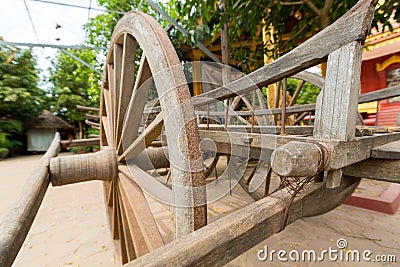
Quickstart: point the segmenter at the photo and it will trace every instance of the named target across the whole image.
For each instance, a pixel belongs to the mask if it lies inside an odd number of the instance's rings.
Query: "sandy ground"
[[[40,209],[24,244],[13,265],[15,266],[120,266],[119,262],[114,255],[114,251],[103,202],[101,182],[94,181],[80,184],[58,187],[49,187]],[[0,199],[2,204],[0,208],[0,217],[6,216],[7,209],[17,197],[23,184],[28,177],[41,155],[10,158],[0,162]]]
[[[333,211],[320,216],[299,220],[289,226],[282,232],[262,242],[231,262],[227,266],[399,266],[400,258],[400,214],[399,210],[395,215],[388,215],[345,205],[341,205]],[[50,186],[29,234],[13,266],[120,266],[119,261],[114,255],[114,250],[104,208],[102,190],[100,182],[88,182],[79,184],[54,188]],[[348,244],[346,250],[371,250],[374,255],[395,255],[398,263],[387,263],[343,262],[326,260],[322,262],[282,262],[276,258],[271,262],[268,258],[265,262],[257,259],[257,253],[267,245],[269,250],[296,250],[300,252],[312,249],[318,253],[322,250],[332,248],[337,250],[336,241],[341,238],[345,238]],[[0,217],[5,216],[8,208],[17,197],[22,186],[40,157],[40,155],[11,158],[0,161]],[[208,206],[209,221],[213,221],[246,205],[252,201],[239,186],[221,200]],[[152,203],[153,212],[162,232],[164,240],[168,242],[172,239],[171,226],[172,212],[167,209],[162,210],[162,204]],[[386,187],[386,183],[361,183],[359,191],[371,195],[378,195]]]

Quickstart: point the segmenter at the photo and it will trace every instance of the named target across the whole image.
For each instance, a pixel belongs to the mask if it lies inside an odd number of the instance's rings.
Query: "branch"
[[[302,1],[298,1],[296,2],[280,2],[280,4],[284,6],[287,5],[285,6],[294,5],[300,5],[305,3]]]
[[[307,4],[318,16],[321,16],[321,10],[316,7],[310,0],[302,0],[302,2]],[[326,0],[329,1],[331,0]]]

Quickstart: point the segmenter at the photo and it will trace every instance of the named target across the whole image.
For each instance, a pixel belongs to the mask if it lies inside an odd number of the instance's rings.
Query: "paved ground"
[[[300,220],[288,226],[286,230],[262,242],[227,265],[229,266],[388,266],[399,266],[400,258],[400,214],[399,210],[395,215],[388,215],[343,205],[324,215]],[[80,184],[48,189],[46,196],[37,217],[25,242],[13,266],[119,266],[119,260],[113,255],[113,246],[108,228],[103,201],[101,184],[97,182],[89,182]],[[278,261],[276,254],[272,263],[269,259],[262,261],[257,259],[257,255],[266,256],[259,251],[267,246],[269,252],[273,250],[285,250],[291,253],[293,259],[297,250],[300,254],[305,250],[315,250],[317,258],[323,250],[337,249],[336,241],[344,237],[348,245],[344,252],[358,250],[362,253],[365,249],[372,251],[371,259],[378,255],[396,255],[397,263],[366,263],[330,261],[327,254],[324,262],[295,262],[289,259],[285,262]],[[6,215],[7,209],[17,197],[20,189],[40,156],[27,156],[8,159],[0,161],[0,218]],[[243,201],[244,192],[238,187],[233,190],[233,194],[214,204],[209,206],[209,220],[213,220],[242,207],[251,201],[248,197]],[[171,240],[170,226],[172,214],[168,209],[162,213],[155,212],[157,221],[161,224],[164,237],[166,241]],[[387,185],[383,183],[362,183],[358,190],[370,195],[379,194]]]

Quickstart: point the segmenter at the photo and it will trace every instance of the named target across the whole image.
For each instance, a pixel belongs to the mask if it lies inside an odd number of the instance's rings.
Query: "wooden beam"
[[[396,141],[400,140],[400,133],[390,133],[382,135],[359,137],[352,141],[347,142],[335,140],[320,140],[307,137],[295,136],[284,136],[252,133],[229,132],[202,130],[199,131],[201,139],[209,138],[214,141],[220,153],[236,155],[244,157],[248,154],[250,158],[257,157],[269,163],[271,154],[276,148],[293,141],[306,142],[313,140],[323,143],[327,147],[331,150],[330,159],[324,170],[339,169],[366,159],[370,157],[373,148]]]
[[[87,139],[78,139],[68,140],[64,140],[60,142],[62,148],[72,147],[83,146],[95,146],[100,144],[100,138],[89,138]]]
[[[400,141],[397,141],[379,146],[373,149],[371,155],[372,158],[383,159],[400,159]],[[398,169],[399,174],[400,173],[400,169]]]
[[[343,174],[347,175],[351,175],[355,177],[365,178],[370,179],[390,182],[395,183],[400,183],[400,159],[367,159],[362,161],[343,168]]]
[[[84,111],[88,111],[97,112],[97,113],[101,111],[100,110],[99,108],[90,107],[80,106],[82,105],[78,105],[76,106],[78,110]]]
[[[284,213],[291,196],[288,192],[277,192],[269,196],[264,198],[220,219],[215,222],[162,247],[131,262],[127,263],[128,267],[137,266],[164,266],[173,265],[177,262],[183,266],[221,266],[227,263],[267,238],[281,230]],[[351,194],[358,184],[359,179],[350,177],[346,177],[340,187],[335,189],[327,189],[324,183],[315,183],[309,184],[299,196],[295,198],[289,209],[289,213],[288,222],[291,223],[300,218],[311,216],[329,211],[338,205]]]
[[[48,168],[49,166],[50,159],[58,155],[60,148],[60,136],[57,132],[48,150],[40,160],[38,165],[31,174],[20,195],[10,208],[8,212],[0,222],[0,265],[6,267],[11,266],[21,247],[26,237],[41,204],[47,190],[50,181]]]

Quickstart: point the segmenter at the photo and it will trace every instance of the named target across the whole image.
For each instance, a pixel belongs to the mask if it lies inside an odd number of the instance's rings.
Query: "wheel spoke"
[[[293,106],[295,104],[300,92],[303,87],[305,83],[305,81],[304,80],[300,80],[300,82],[298,84],[296,89],[290,102],[288,106]]]
[[[120,172],[121,172],[126,176],[130,178],[130,180],[134,182],[146,191],[152,192],[152,194],[160,198],[163,202],[168,203],[173,203],[172,201],[173,199],[172,190],[168,188],[168,187],[161,183],[153,177],[150,174],[143,170],[135,164],[131,164],[128,166],[120,165],[118,168]]]
[[[134,211],[135,206],[138,205],[140,206],[142,203],[136,201],[141,197],[144,197],[142,192],[136,185],[132,184],[124,174],[120,173],[119,177],[120,185],[120,192],[121,198],[126,214],[126,226],[128,231],[132,238],[132,244],[136,256],[139,257],[149,252],[150,250],[147,245],[146,240],[142,231],[143,227],[142,228],[139,222],[142,218],[142,216],[146,216],[148,214],[141,214],[137,215]],[[158,231],[158,228],[155,229]]]
[[[127,111],[127,115],[125,119],[123,128],[122,133],[123,138],[119,140],[117,151],[122,151],[122,145],[126,146],[126,144],[132,144],[137,137],[139,127],[141,119],[143,113],[139,111],[143,111],[145,106],[147,97],[151,82],[151,72],[146,58],[143,53],[141,60],[133,91],[133,94],[130,100],[129,105]]]
[[[110,129],[116,129],[115,128],[115,116],[116,118],[115,109],[115,101],[114,103],[115,95],[115,90],[114,88],[115,84],[114,67],[114,63],[109,63],[107,66],[108,76],[108,80],[109,90],[104,90],[105,94],[105,100],[107,112],[107,117],[109,117],[109,121]],[[114,130],[111,133],[112,141],[113,139],[113,144],[115,144],[115,139]]]
[[[123,264],[136,258],[136,254],[134,248],[133,241],[133,236],[131,235],[130,228],[128,221],[128,215],[129,209],[130,208],[125,205],[124,204],[123,197],[120,189],[119,194],[119,202],[121,214],[122,229],[122,234],[123,238],[121,238],[121,246],[122,262]]]
[[[110,147],[112,146],[111,129],[110,131],[109,121],[107,117],[106,116],[102,116],[102,124],[105,132],[107,143]]]
[[[139,235],[133,235],[136,253],[139,257],[148,252],[156,249],[164,245],[161,235],[142,190],[132,179],[129,171],[126,166],[120,166],[124,171],[120,173],[121,195],[126,207],[130,207],[132,214],[127,219],[135,219],[130,226],[133,231],[139,227],[140,232],[143,237],[145,242],[142,242],[135,237]],[[140,244],[145,244],[145,248],[141,248]],[[155,180],[152,176],[151,179]],[[148,180],[150,177],[146,177]],[[134,224],[136,221],[137,225]]]
[[[121,140],[123,122],[126,111],[129,103],[132,96],[135,80],[135,68],[136,52],[136,48],[137,44],[135,39],[130,35],[125,33],[124,36],[124,42],[122,55],[121,72],[121,77],[119,93],[119,102],[117,108],[116,131],[117,140],[117,144],[120,144]],[[121,146],[118,146],[119,154],[121,153]]]
[[[161,134],[163,123],[163,115],[161,111],[152,122],[148,126],[139,137],[135,139],[135,140],[128,148],[124,149],[124,153],[120,156],[118,157],[118,161],[122,161],[128,159],[132,159],[134,158],[149,145]]]
[[[114,135],[113,130],[112,132],[113,126],[113,120],[112,115],[113,117],[112,109],[112,105],[111,92],[108,90],[103,90],[104,101],[107,115],[106,117],[108,121],[108,132],[109,134],[107,138],[109,139],[108,141],[108,145],[111,147],[115,148]]]
[[[113,239],[115,240],[119,239],[119,207],[117,183],[114,181],[113,180],[112,191],[112,216],[111,220],[112,232]]]

